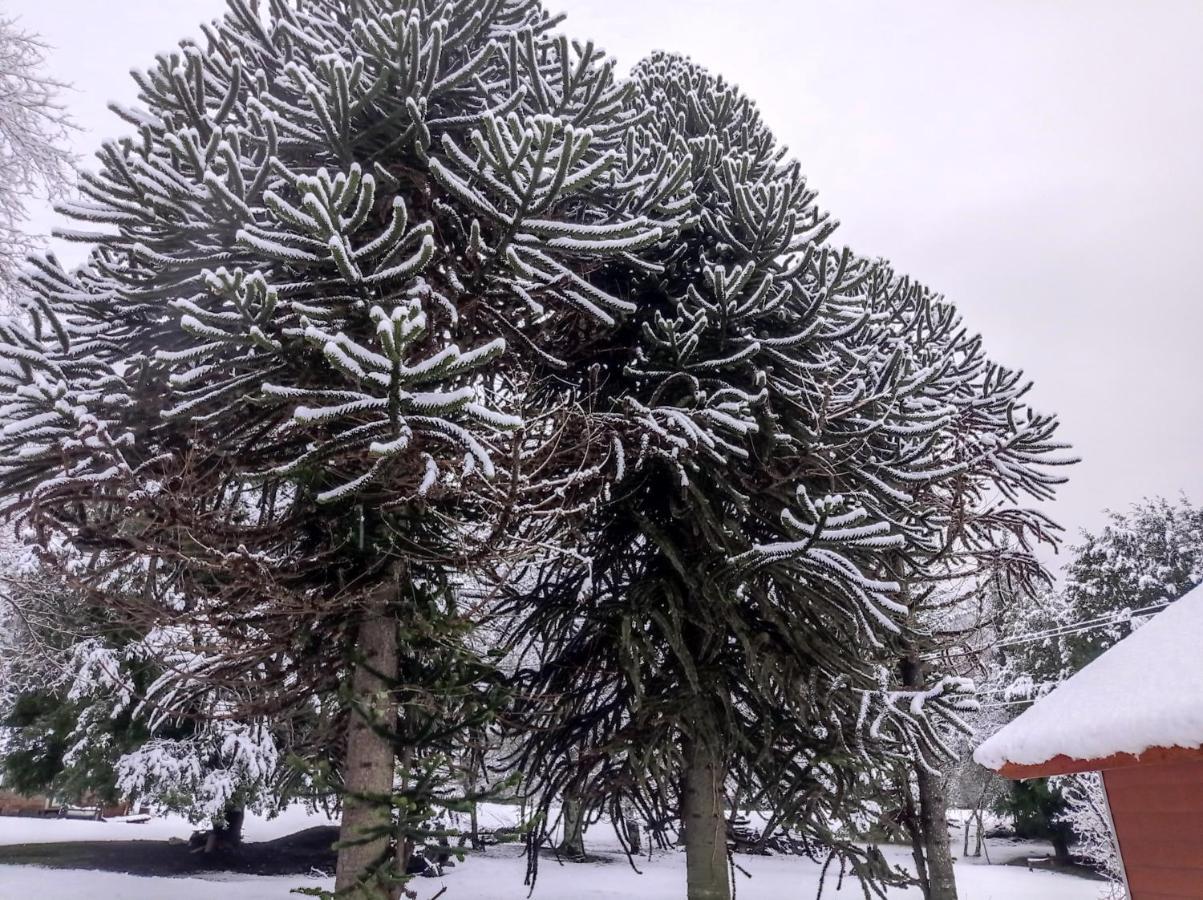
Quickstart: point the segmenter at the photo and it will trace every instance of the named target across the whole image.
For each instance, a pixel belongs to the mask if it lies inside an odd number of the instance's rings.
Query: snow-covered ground
[[[226,874],[184,878],[149,878],[92,871],[48,869],[22,866],[0,866],[0,900],[55,900],[86,897],[99,900],[285,900],[296,887],[332,887],[332,878],[262,877]],[[683,896],[684,860],[680,852],[665,852],[637,861],[641,873],[634,872],[604,828],[587,833],[588,850],[606,862],[562,865],[543,859],[533,900],[679,900]],[[1101,884],[1072,876],[986,863],[970,858],[956,863],[961,900],[1099,900]],[[465,860],[441,879],[417,879],[413,884],[422,900],[429,900],[445,887],[445,900],[526,900],[528,889],[523,883],[525,864],[520,847],[503,846]],[[193,828],[185,820],[167,817],[142,824],[0,818],[0,844],[94,840],[161,840],[187,836]],[[752,876],[737,875],[738,898],[746,900],[813,897],[818,887],[819,866],[797,858],[740,856],[737,863]],[[327,821],[292,809],[273,821],[249,817],[245,830],[247,841],[268,840]],[[991,844],[994,862],[1032,853],[1036,846]],[[837,894],[831,872],[823,896],[861,898],[859,885],[848,884]],[[905,865],[910,855],[904,847],[885,848],[889,860]],[[500,822],[511,817],[505,807],[488,810],[487,818]],[[890,892],[890,900],[915,900],[918,890]]]

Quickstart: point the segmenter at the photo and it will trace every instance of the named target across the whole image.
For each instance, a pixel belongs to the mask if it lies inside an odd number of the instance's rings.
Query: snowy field
[[[222,874],[184,878],[149,878],[93,871],[48,869],[22,866],[0,866],[0,900],[65,900],[72,897],[105,900],[285,900],[296,887],[332,887],[332,878],[264,877]],[[565,865],[543,860],[534,900],[679,900],[683,896],[684,856],[672,851],[639,860],[640,873],[634,872],[604,828],[586,834],[590,852],[607,861]],[[971,859],[956,863],[961,900],[1099,900],[1102,884],[1067,875],[1033,871]],[[441,879],[416,879],[413,883],[421,900],[429,900],[446,887],[445,900],[525,900],[529,891],[522,883],[525,864],[520,847],[504,846],[465,860]],[[186,838],[193,828],[182,819],[162,818],[141,825],[0,817],[0,844],[97,840],[165,840],[172,837]],[[737,874],[737,896],[742,900],[810,900],[817,891],[819,867],[798,858],[739,856],[736,861],[751,877]],[[248,817],[245,832],[247,841],[270,840],[313,825],[326,824],[326,820],[295,809],[272,821]],[[991,856],[996,863],[1017,856],[1047,852],[1042,846],[991,843]],[[848,883],[836,894],[834,878],[829,874],[824,897],[861,898],[860,886]],[[890,861],[905,864],[910,858],[906,848],[888,847],[885,851]],[[918,890],[890,892],[890,898],[919,898]],[[503,806],[491,811],[495,820],[508,817]]]

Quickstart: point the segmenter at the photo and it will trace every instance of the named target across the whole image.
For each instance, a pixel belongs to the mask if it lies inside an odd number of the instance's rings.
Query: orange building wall
[[[27,797],[0,789],[0,815],[15,815],[37,813],[46,809],[47,803],[46,798],[41,796]]]
[[[1152,765],[1138,765],[1104,771],[1103,775],[1113,819],[1125,866],[1132,900],[1203,900],[1203,760]]]

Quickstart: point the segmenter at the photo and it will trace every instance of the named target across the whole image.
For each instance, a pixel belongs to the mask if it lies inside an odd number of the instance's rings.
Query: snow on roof
[[[973,755],[978,763],[997,772],[1008,763],[1018,766],[1043,764],[1061,755],[1077,760],[1096,760],[1122,753],[1137,755],[1153,748],[1197,748],[1203,746],[1203,585],[1198,586],[1129,635],[1040,700],[982,744]]]

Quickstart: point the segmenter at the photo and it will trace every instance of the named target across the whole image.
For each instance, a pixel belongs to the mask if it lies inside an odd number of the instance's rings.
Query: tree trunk
[[[1051,840],[1054,850],[1055,859],[1058,864],[1067,865],[1072,862],[1069,845],[1068,837],[1065,831],[1059,828],[1054,828],[1051,836]]]
[[[724,775],[723,766],[710,746],[700,741],[687,747],[681,810],[686,856],[688,900],[730,900],[730,884],[723,797]]]
[[[466,839],[473,850],[481,850],[478,809],[479,804],[475,798],[479,789],[478,778],[478,767],[483,766],[484,749],[479,757],[473,752],[466,755],[463,760],[462,769],[465,796],[472,798],[469,812],[470,818],[469,830],[467,835],[460,834],[458,845],[462,847]],[[482,736],[471,739],[480,742],[483,748],[484,738]]]
[[[948,815],[948,804],[943,780],[930,772],[921,763],[914,766],[919,804],[919,821],[923,842],[927,873],[929,900],[957,900],[956,882],[947,823]],[[902,666],[903,683],[908,687],[921,690],[925,687],[922,663],[916,655],[904,659]]]
[[[559,849],[561,854],[569,859],[582,860],[586,857],[583,840],[584,829],[583,810],[580,802],[574,794],[567,792],[563,799],[562,818],[563,834]]]
[[[633,805],[625,802],[622,806],[623,820],[623,826],[629,850],[634,856],[642,853],[642,839],[640,822]]]
[[[405,814],[401,813],[394,825],[393,849],[395,866],[394,873],[400,879],[408,874],[415,847],[414,841],[410,838],[409,831],[411,824],[406,818]],[[402,793],[408,788],[413,755],[412,749],[408,746],[401,752],[399,762],[400,776],[394,782]],[[391,885],[389,896],[390,900],[402,900],[406,895],[403,881]]]
[[[953,860],[947,823],[947,800],[944,783],[940,777],[929,772],[919,765],[916,772],[919,801],[919,814],[924,843],[931,900],[958,900]]]
[[[408,871],[415,847],[414,843],[404,831],[398,830],[394,848],[395,872],[398,877],[405,875]],[[404,883],[396,883],[389,889],[389,900],[401,900],[405,895]]]
[[[240,805],[227,807],[223,814],[224,823],[220,826],[213,824],[207,836],[204,850],[206,854],[236,849],[242,844],[242,831],[245,814],[245,809]]]
[[[355,667],[352,683],[353,706],[349,720],[345,760],[343,813],[339,836],[340,843],[350,844],[337,851],[336,892],[361,900],[387,900],[392,892],[387,878],[376,877],[382,867],[387,867],[392,826],[391,798],[395,772],[395,748],[390,735],[395,731],[398,707],[390,682],[396,676],[398,663],[397,623],[388,613],[385,597],[380,597],[365,613],[358,630],[356,648],[360,658]],[[397,587],[391,579],[385,587],[386,596],[391,596]]]
[[[922,831],[915,808],[914,798],[909,778],[909,771],[903,769],[898,775],[902,802],[901,823],[910,840],[913,860],[915,865],[916,878],[924,900],[930,900],[931,893],[928,879]]]

